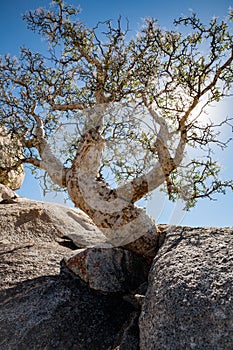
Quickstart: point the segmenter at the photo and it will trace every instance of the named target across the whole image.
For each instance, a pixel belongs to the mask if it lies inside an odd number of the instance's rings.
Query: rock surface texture
[[[164,244],[155,258],[149,276],[148,290],[140,319],[140,348],[150,350],[179,350],[183,349],[208,350],[232,350],[233,337],[233,229],[201,228],[177,227],[167,233]]]
[[[128,293],[138,288],[141,284],[146,283],[149,270],[149,267],[143,257],[132,252],[121,248],[96,247],[79,250],[76,254],[65,260],[66,267],[88,284],[91,289],[105,293]]]
[[[23,152],[22,147],[18,139],[7,131],[4,127],[0,126],[0,184],[7,186],[13,190],[19,189],[22,184],[24,180],[24,170],[22,165],[17,166],[17,161],[18,163],[19,158],[23,156]],[[10,171],[11,166],[14,168]]]
[[[45,203],[16,198],[13,203],[7,204],[3,201],[0,208],[0,350],[48,350],[52,349],[63,350],[75,349],[80,350],[149,350],[164,349],[231,350],[233,341],[232,294],[233,229],[174,227],[158,227],[163,231],[160,235],[160,248],[153,262],[149,275],[149,285],[147,285],[148,266],[143,259],[136,254],[110,245],[85,214],[76,210],[59,205]]]
[[[66,350],[81,349],[86,350],[111,349],[134,350],[138,349],[139,338],[138,321],[139,313],[138,306],[126,300],[119,294],[104,295],[91,290],[88,285],[64,266],[60,267],[60,262],[65,257],[73,254],[71,249],[87,246],[94,243],[105,246],[105,239],[84,213],[63,206],[20,199],[16,199],[17,203],[9,204],[0,204],[0,339],[0,350],[37,350],[48,349]],[[67,236],[71,236],[77,246],[70,240]]]
[[[83,349],[87,350],[108,349],[118,349],[121,343],[121,339],[127,337],[127,332],[130,332],[131,321],[134,317],[135,311],[133,306],[118,296],[111,296],[98,294],[92,291],[85,285],[66,274],[64,275],[45,276],[22,282],[15,287],[1,292],[0,295],[1,306],[0,321],[1,325],[0,340],[0,346],[1,350],[26,350],[55,349],[64,350]],[[138,336],[136,337],[138,330],[137,324],[133,336],[136,347],[127,347],[128,341],[123,349],[138,349]]]
[[[0,239],[9,239],[11,243],[30,242],[30,240],[44,242],[54,241],[55,237],[57,239],[66,237],[68,239],[72,241],[77,248],[83,248],[83,247],[106,243],[106,238],[86,215],[82,212],[62,205],[51,203],[47,203],[20,198],[14,201],[16,202],[5,205],[0,205]]]

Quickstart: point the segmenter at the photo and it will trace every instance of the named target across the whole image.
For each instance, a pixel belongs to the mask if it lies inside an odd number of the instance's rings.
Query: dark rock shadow
[[[103,295],[90,290],[88,286],[79,279],[63,272],[59,275],[43,276],[17,283],[15,287],[6,289],[0,292],[0,350],[51,349],[62,350],[77,349],[87,350],[110,349],[114,349],[121,343],[121,339],[125,337],[124,326],[135,312],[134,307],[129,303],[123,300],[121,296],[113,295]],[[125,345],[120,346],[119,349],[138,349],[138,331],[137,326],[133,333],[133,339],[131,333],[132,346]],[[123,344],[127,344],[124,339]]]

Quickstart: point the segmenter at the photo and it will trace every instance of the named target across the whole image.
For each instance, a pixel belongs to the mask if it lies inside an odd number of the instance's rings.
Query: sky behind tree
[[[157,1],[149,0],[139,1],[115,0],[111,1],[103,0],[96,1],[88,0],[67,0],[67,2],[81,7],[80,19],[88,26],[94,26],[98,21],[102,21],[110,19],[116,20],[121,16],[123,24],[128,19],[130,31],[128,34],[134,36],[141,26],[143,18],[148,17],[153,17],[157,19],[160,26],[170,29],[174,19],[184,15],[189,15],[191,11],[195,12],[203,21],[207,22],[213,17],[225,18],[229,9],[233,5],[232,1],[226,0],[210,0],[206,1],[200,0],[171,0]],[[201,200],[197,203],[196,207],[186,214],[181,211],[182,203],[173,204],[166,201],[163,195],[157,191],[147,206],[149,213],[155,217],[159,222],[197,226],[233,226],[233,193],[229,190],[225,196],[221,195],[215,197],[218,201]],[[1,38],[0,55],[7,53],[18,56],[21,44],[35,51],[39,51],[44,50],[46,44],[41,40],[39,36],[26,29],[26,23],[22,21],[21,15],[27,11],[35,9],[39,7],[49,6],[50,0],[6,0],[0,2],[0,29],[2,34]],[[224,179],[233,178],[233,142],[225,151],[217,150],[216,157],[222,165],[223,169],[222,175]],[[41,190],[37,181],[28,172],[22,188],[17,192],[22,196],[28,197],[34,199],[44,200]],[[211,116],[216,120],[220,120],[232,115],[232,111],[233,100],[230,98],[218,105],[214,104],[210,111]],[[223,140],[231,137],[232,133],[230,128],[225,128]]]

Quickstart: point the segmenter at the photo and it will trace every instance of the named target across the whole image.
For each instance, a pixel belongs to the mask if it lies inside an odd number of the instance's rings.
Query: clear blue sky
[[[128,18],[132,32],[140,27],[142,22],[142,18],[150,16],[157,18],[161,26],[169,27],[172,23],[173,19],[178,17],[182,14],[188,14],[190,9],[197,13],[202,19],[207,21],[213,16],[224,17],[227,13],[229,6],[233,7],[233,1],[227,0],[166,0],[162,1],[146,0],[141,1],[133,0],[115,0],[111,1],[103,0],[96,1],[92,0],[67,0],[76,5],[80,4],[82,10],[81,19],[88,25],[93,25],[99,21],[118,18],[120,16]],[[224,196],[215,196],[218,200],[214,202],[207,199],[199,201],[196,207],[186,214],[182,213],[179,205],[170,204],[162,198],[155,197],[149,204],[148,208],[150,213],[157,217],[161,213],[158,222],[169,223],[197,226],[233,226],[233,193],[229,192]],[[0,54],[9,53],[13,55],[17,55],[19,46],[24,45],[29,47],[34,50],[39,51],[43,46],[39,37],[27,30],[25,24],[21,18],[21,14],[28,10],[43,6],[48,6],[51,1],[41,0],[2,0],[0,3],[0,29],[1,35]],[[44,199],[41,193],[40,187],[33,177],[27,174],[25,181],[19,192],[20,195],[35,199]],[[223,167],[223,178],[233,178],[233,142],[226,151],[217,153],[217,158],[220,160]],[[231,99],[217,107],[215,113],[229,116],[232,111],[233,100]],[[233,136],[229,129],[228,136]],[[171,215],[174,210],[174,216],[171,220]]]

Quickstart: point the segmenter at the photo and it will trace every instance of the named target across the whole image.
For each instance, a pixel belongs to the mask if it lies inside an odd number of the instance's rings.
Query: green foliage
[[[54,145],[54,150],[58,151],[56,143],[57,131],[63,124],[76,122],[77,128],[72,137],[65,134],[59,156],[67,167],[71,165],[77,151],[87,123],[89,111],[99,105],[105,105],[101,136],[106,142],[99,169],[102,177],[109,173],[113,184],[131,181],[151,171],[159,161],[165,173],[167,190],[171,199],[188,196],[187,202],[189,206],[194,205],[196,198],[210,195],[215,192],[223,192],[228,184],[232,188],[232,183],[222,182],[216,178],[219,169],[208,153],[212,143],[224,144],[219,139],[214,124],[201,126],[197,121],[198,115],[197,106],[205,107],[213,101],[218,101],[230,94],[233,80],[233,41],[229,24],[216,18],[212,19],[208,25],[202,23],[195,14],[175,20],[175,30],[163,30],[153,18],[145,19],[142,29],[134,38],[129,38],[128,26],[124,29],[120,18],[116,23],[109,21],[99,23],[93,28],[87,28],[79,19],[79,9],[56,0],[48,10],[41,8],[27,13],[24,17],[29,29],[39,33],[47,40],[48,48],[46,55],[31,52],[28,48],[21,48],[20,58],[5,56],[0,59],[0,105],[1,109],[0,124],[19,135],[25,149],[25,161],[37,166],[39,165],[31,159],[42,160],[38,139],[39,124],[43,125],[44,138]],[[206,161],[202,163],[193,160],[182,173],[181,161],[184,155],[185,145],[198,146],[205,146],[208,156]],[[187,188],[187,172],[192,174],[192,179],[185,194],[177,188]],[[229,23],[233,16],[229,13]]]

